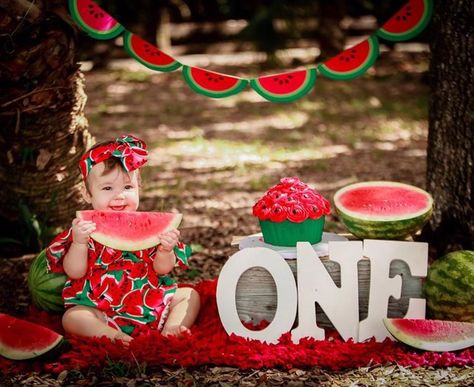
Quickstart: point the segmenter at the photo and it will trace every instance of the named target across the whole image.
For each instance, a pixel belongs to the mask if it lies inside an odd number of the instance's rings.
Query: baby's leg
[[[185,332],[189,332],[189,328],[192,326],[198,315],[200,307],[200,298],[198,293],[192,288],[178,288],[171,302],[169,315],[164,325],[162,332],[163,335],[178,335]]]
[[[124,333],[113,328],[108,325],[104,313],[94,308],[79,305],[70,308],[63,314],[62,323],[66,332],[80,336],[91,337],[98,337],[105,336],[113,340],[117,339],[128,343],[132,338]]]

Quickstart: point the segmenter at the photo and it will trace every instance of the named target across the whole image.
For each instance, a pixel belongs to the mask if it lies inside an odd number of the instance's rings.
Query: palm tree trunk
[[[33,2],[26,0],[0,0],[0,185],[0,230],[3,236],[16,237],[12,231],[35,218],[42,225],[63,227],[70,222],[80,202],[79,187],[81,182],[78,167],[78,160],[92,141],[84,113],[86,98],[84,91],[84,79],[76,60],[76,44],[74,28],[67,12],[65,0],[41,0]]]

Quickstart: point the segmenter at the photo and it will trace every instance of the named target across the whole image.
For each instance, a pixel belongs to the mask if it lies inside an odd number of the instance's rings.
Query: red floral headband
[[[129,172],[139,168],[147,162],[148,152],[146,149],[146,144],[138,138],[131,135],[125,135],[116,139],[115,142],[95,148],[85,153],[82,157],[79,163],[82,175],[85,180],[93,166],[112,157],[118,158],[125,170]]]

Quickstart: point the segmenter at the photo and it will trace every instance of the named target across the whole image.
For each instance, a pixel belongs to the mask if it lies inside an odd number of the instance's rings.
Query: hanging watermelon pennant
[[[70,13],[75,22],[86,32],[91,36],[96,39],[104,40],[113,38],[123,33],[124,27],[120,24],[111,16],[91,0],[70,0],[68,1]]]
[[[173,71],[181,67],[181,64],[173,58],[150,43],[149,43],[138,36],[128,31],[125,31],[124,36],[124,47],[128,54],[148,68],[152,70],[164,72]]]
[[[380,37],[386,40],[393,41],[404,41],[410,39],[420,33],[429,23],[432,13],[433,5],[431,0],[409,0],[406,4],[385,23],[376,33]]]
[[[317,66],[303,70],[297,70],[279,74],[260,77],[248,80],[195,67],[183,65],[171,56],[129,31],[125,31],[122,25],[91,0],[68,0],[70,13],[77,24],[91,36],[97,39],[110,39],[119,35],[124,31],[124,47],[128,54],[145,66],[153,70],[165,72],[173,71],[181,67],[185,81],[196,92],[212,98],[221,98],[235,95],[244,89],[249,82],[252,88],[263,97],[272,102],[291,102],[307,94],[313,87],[316,81],[317,71],[326,77],[334,79],[347,80],[355,78],[363,74],[373,65],[379,54],[379,45],[377,36],[386,40],[395,41],[408,40],[423,30],[427,25],[432,14],[432,0],[410,0],[378,30],[366,40],[346,50]]]
[[[247,86],[248,82],[247,80],[236,77],[214,72],[204,69],[184,65],[182,70],[183,72],[183,76],[187,84],[196,92],[212,98],[222,98],[237,94]]]
[[[354,46],[331,58],[318,66],[318,71],[326,77],[339,80],[347,80],[355,78],[365,73],[375,62],[379,54],[379,46],[377,37],[374,35]]]
[[[316,79],[316,68],[307,68],[309,69],[300,70],[272,75],[264,76],[250,80],[251,87],[259,94],[266,99],[273,102],[290,102],[302,97],[308,93],[314,86]]]

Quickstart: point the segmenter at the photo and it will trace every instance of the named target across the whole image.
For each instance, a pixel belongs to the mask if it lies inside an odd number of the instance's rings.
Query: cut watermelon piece
[[[199,68],[183,65],[183,76],[187,84],[196,92],[212,98],[222,98],[237,94],[243,90],[247,85],[248,81],[243,79]]]
[[[123,33],[124,27],[120,24],[111,16],[91,0],[69,0],[69,7],[70,13],[74,20],[83,30],[96,39],[104,40],[113,38]]]
[[[316,68],[309,68],[307,69],[273,75],[265,76],[250,80],[251,87],[259,94],[266,99],[273,102],[291,102],[307,94],[314,86],[316,79]]]
[[[331,79],[344,80],[352,79],[362,75],[374,64],[379,54],[379,46],[377,36],[370,36],[369,38],[354,46],[331,58],[318,66],[318,71],[323,75]]]
[[[372,181],[353,184],[340,189],[335,193],[334,200],[336,211],[347,228],[356,236],[362,239],[403,239],[417,232],[424,225],[431,215],[433,201],[431,196],[426,191],[414,186],[401,183],[385,181]]]
[[[87,210],[77,212],[77,217],[81,219],[92,221],[96,224],[96,231],[90,235],[93,239],[102,244],[118,250],[127,251],[136,251],[141,250],[155,246],[160,243],[159,234],[178,227],[182,219],[182,214],[174,213],[148,212],[126,211],[107,211]]]
[[[454,351],[470,347],[474,345],[474,323],[437,320],[411,319],[393,319],[385,318],[383,321],[386,328],[395,338],[403,343],[416,348],[427,351]]]
[[[34,358],[44,354],[59,346],[63,341],[63,336],[55,332],[50,329],[31,322],[20,319],[6,314],[0,313],[0,355],[13,360],[24,360]]]
[[[128,54],[145,66],[152,70],[164,72],[168,72],[173,71],[181,67],[181,64],[173,58],[150,43],[144,40],[135,34],[125,31],[124,36],[124,47]]]
[[[381,27],[376,33],[380,37],[386,40],[393,41],[402,41],[410,39],[420,33],[428,24],[431,18],[433,6],[432,0],[410,0]]]
[[[64,312],[64,303],[62,297],[62,293],[67,277],[61,273],[50,273],[47,269],[47,260],[45,250],[43,250],[33,261],[30,267],[28,275],[28,287],[34,304],[41,309],[50,312]]]

